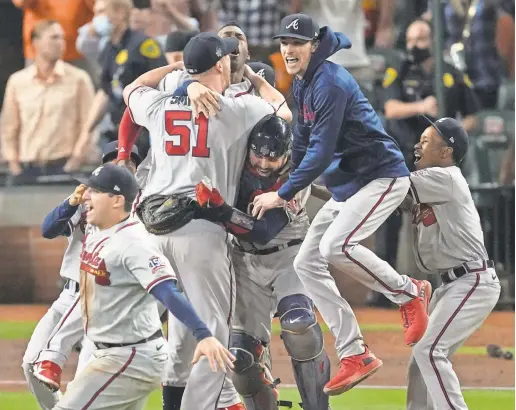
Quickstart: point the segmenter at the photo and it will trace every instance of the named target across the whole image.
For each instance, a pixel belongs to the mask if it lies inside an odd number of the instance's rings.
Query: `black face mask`
[[[408,53],[409,61],[413,64],[420,64],[426,60],[431,57],[430,49],[428,48],[424,48],[413,47],[413,48],[408,50],[407,53]]]

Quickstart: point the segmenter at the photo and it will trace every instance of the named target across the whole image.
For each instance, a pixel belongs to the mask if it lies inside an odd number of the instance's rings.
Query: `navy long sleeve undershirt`
[[[48,239],[52,239],[60,235],[69,236],[72,232],[72,230],[68,223],[79,207],[70,205],[68,199],[67,199],[51,211],[45,218],[42,224],[42,236]]]

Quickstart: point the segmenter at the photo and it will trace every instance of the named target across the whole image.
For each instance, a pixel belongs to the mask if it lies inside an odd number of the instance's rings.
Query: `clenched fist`
[[[74,191],[68,200],[70,205],[73,206],[77,206],[83,203],[83,196],[87,188],[87,186],[83,184],[80,184],[80,185],[76,187]]]

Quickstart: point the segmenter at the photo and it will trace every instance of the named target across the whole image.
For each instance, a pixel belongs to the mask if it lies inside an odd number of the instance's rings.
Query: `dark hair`
[[[217,32],[223,29],[223,28],[230,27],[236,27],[240,29],[245,35],[245,32],[241,26],[235,21],[231,21],[221,26],[217,31]]]
[[[40,38],[41,36],[47,29],[56,24],[60,24],[57,20],[51,19],[45,19],[46,20],[44,20],[37,22],[31,31],[30,39],[32,43],[36,38]]]
[[[413,24],[419,22],[426,24],[429,28],[430,32],[430,35],[432,35],[433,29],[431,22],[420,17],[418,17],[416,18],[410,22],[410,23],[407,27],[407,31],[409,26],[410,27]]]

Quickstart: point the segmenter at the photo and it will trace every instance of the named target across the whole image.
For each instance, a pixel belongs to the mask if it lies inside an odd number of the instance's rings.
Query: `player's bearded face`
[[[287,72],[291,75],[295,75],[302,77],[305,73],[311,58],[312,53],[314,52],[316,47],[312,42],[291,38],[281,38],[280,48],[281,54],[284,60]]]
[[[260,156],[256,155],[253,151],[250,151],[249,156],[249,164],[251,169],[258,175],[264,177],[268,177],[272,175],[279,170],[285,165],[286,161],[286,155],[279,157],[275,158]]]

